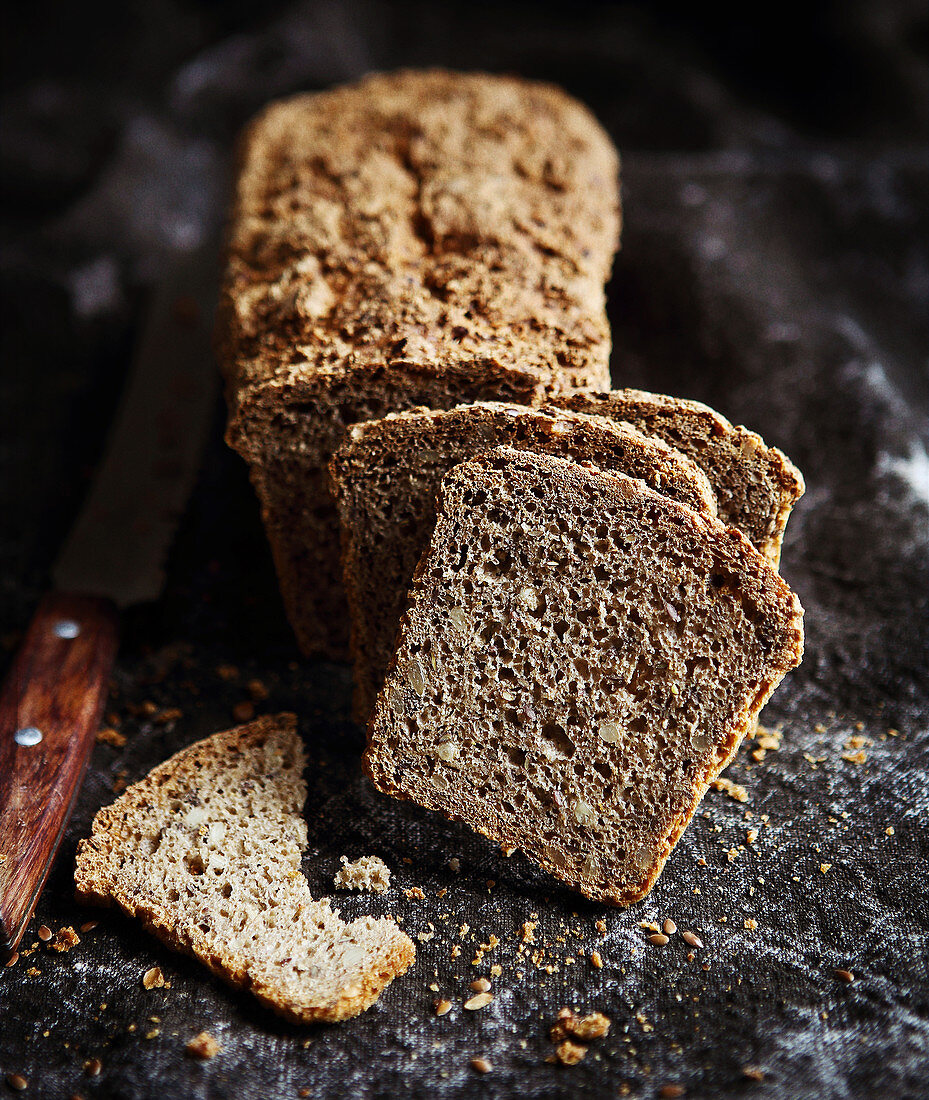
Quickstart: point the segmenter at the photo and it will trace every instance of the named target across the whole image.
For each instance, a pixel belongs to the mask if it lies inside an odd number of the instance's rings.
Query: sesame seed
[[[84,1062],[84,1072],[89,1076],[95,1077],[100,1075],[103,1067],[101,1060],[98,1058],[92,1058]]]
[[[491,988],[491,982],[486,978],[481,977],[471,982],[469,988],[473,991],[480,993],[487,993]]]
[[[704,944],[700,937],[690,930],[687,930],[682,933],[682,937],[688,945],[699,948],[703,948]]]
[[[677,926],[675,922],[669,918],[664,921],[663,926],[663,930],[666,935],[671,936],[677,932]]]
[[[51,940],[53,934],[51,930],[48,926],[43,924],[38,928],[37,934],[40,940],[44,942]]]
[[[443,1016],[451,1010],[452,1004],[448,999],[441,999],[434,1002],[434,1007],[436,1016]]]
[[[686,1091],[682,1085],[676,1084],[666,1084],[660,1089],[658,1095],[664,1100],[674,1100],[685,1095]]]
[[[491,1071],[492,1067],[490,1063],[485,1059],[481,1057],[476,1057],[471,1059],[470,1063],[473,1069],[478,1073],[485,1074]]]
[[[28,1080],[20,1074],[13,1073],[7,1075],[6,1080],[10,1088],[16,1091],[24,1091],[28,1086]]]
[[[845,969],[838,968],[834,970],[835,977],[841,981],[847,983],[851,983],[855,981],[855,976],[853,972]]]
[[[486,992],[477,994],[464,1002],[463,1007],[469,1011],[476,1011],[486,1006],[491,1003],[493,999],[493,994]]]
[[[83,933],[89,932],[96,928],[99,922],[95,920],[91,920],[83,923],[80,927],[80,931]]]
[[[656,933],[648,936],[647,939],[650,944],[657,946],[663,946],[669,943],[669,937],[661,933]]]

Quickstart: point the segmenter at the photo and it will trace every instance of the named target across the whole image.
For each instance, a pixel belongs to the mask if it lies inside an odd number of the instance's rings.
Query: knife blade
[[[210,346],[218,259],[215,242],[180,258],[154,291],[136,353],[97,474],[52,573],[54,589],[42,598],[0,692],[0,953],[14,952],[39,897],[77,796],[101,716],[118,645],[119,610],[137,602],[155,600],[162,590],[167,550],[196,477],[209,428],[218,378]]]

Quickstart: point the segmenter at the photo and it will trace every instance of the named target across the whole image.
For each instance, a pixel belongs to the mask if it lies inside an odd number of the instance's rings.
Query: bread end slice
[[[294,1022],[336,1021],[352,1017],[371,1005],[386,985],[410,966],[416,954],[411,940],[390,921],[365,917],[346,924],[324,899],[314,901],[299,867],[308,832],[301,812],[307,791],[302,776],[305,758],[294,715],[280,714],[216,734],[175,754],[95,816],[90,837],[79,844],[75,879],[78,901],[117,907],[135,917],[168,946],[197,958],[230,985],[248,990],[271,1009]]]
[[[459,818],[503,846],[519,848],[538,864],[590,898],[617,905],[631,904],[647,894],[712,779],[726,766],[758,712],[784,674],[799,663],[803,647],[802,608],[774,569],[740,533],[648,489],[642,482],[550,456],[501,448],[455,467],[442,482],[438,522],[415,576],[395,658],[371,720],[365,766],[377,789]]]

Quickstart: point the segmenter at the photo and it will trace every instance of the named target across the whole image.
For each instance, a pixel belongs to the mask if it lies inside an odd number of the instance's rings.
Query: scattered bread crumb
[[[561,1064],[569,1066],[578,1064],[587,1055],[587,1047],[576,1043],[568,1039],[566,1039],[560,1043],[556,1049],[556,1055],[558,1060]]]
[[[188,1055],[205,1060],[214,1058],[221,1049],[220,1044],[209,1032],[203,1031],[189,1041],[186,1045],[185,1049]]]
[[[342,866],[335,876],[334,883],[337,888],[364,891],[380,894],[388,891],[391,875],[390,868],[377,856],[364,856],[350,864],[344,854],[341,858]],[[421,890],[419,896],[423,896]]]
[[[420,887],[416,886],[406,889],[403,891],[406,897],[411,900],[425,900],[425,895],[423,891]]]
[[[145,972],[142,978],[143,987],[147,990],[155,988],[169,988],[170,984],[164,978],[163,973],[159,967],[154,967]]]
[[[61,953],[67,953],[72,947],[77,946],[80,942],[80,938],[74,928],[69,926],[63,926],[55,935],[49,945],[54,950]]]
[[[108,727],[103,727],[96,734],[95,739],[97,743],[101,743],[108,744],[116,748],[121,748],[125,746],[127,742],[127,736],[114,728]]]
[[[745,787],[726,778],[722,777],[712,781],[711,785],[714,789],[725,793],[734,799],[739,802],[744,803],[749,801],[749,795]]]

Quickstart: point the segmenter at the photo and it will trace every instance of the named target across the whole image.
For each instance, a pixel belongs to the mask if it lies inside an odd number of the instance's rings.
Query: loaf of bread
[[[544,412],[502,403],[475,403],[448,411],[416,410],[353,426],[330,464],[333,492],[341,521],[345,588],[351,613],[355,687],[354,713],[357,722],[366,724],[390,661],[410,582],[435,525],[435,498],[443,476],[452,467],[481,452],[502,445],[571,457],[640,478],[654,489],[707,515],[716,514],[715,498],[707,479],[695,464],[657,439],[648,439],[631,427],[603,418],[562,411]]]
[[[227,382],[229,443],[246,459],[258,495],[290,619],[305,653],[346,656],[348,635],[338,551],[338,526],[326,479],[326,466],[347,425],[417,405],[445,408],[485,397],[533,405],[579,388],[608,388],[609,331],[603,295],[619,233],[618,158],[607,136],[585,108],[556,88],[511,78],[430,71],[373,76],[351,86],[274,103],[250,125],[242,142],[216,341]]]
[[[736,427],[718,413],[702,403],[628,389],[613,392],[570,395],[552,400],[553,406],[606,417],[631,424],[645,434],[659,437],[692,459],[703,469],[713,486],[720,520],[742,531],[753,545],[777,567],[780,560],[782,539],[790,512],[805,490],[802,474],[779,449],[765,445],[763,438],[743,427]]]
[[[784,674],[799,663],[802,653],[802,609],[777,572],[741,533],[647,488],[643,482],[552,456],[502,448],[458,465],[443,478],[435,531],[414,578],[396,654],[371,720],[365,766],[377,789],[457,818],[506,847],[520,849],[548,871],[591,898],[622,906],[648,893],[709,784],[735,752],[745,731]]]
[[[325,900],[313,900],[299,866],[308,835],[302,812],[307,790],[302,777],[305,758],[293,715],[260,719],[189,746],[162,764],[95,816],[91,836],[79,845],[76,873],[77,896],[83,902],[120,906],[173,949],[192,955],[229,984],[246,989],[275,1011],[295,1022],[338,1021],[355,1015],[374,1003],[384,986],[408,968],[416,955],[412,942],[392,921],[365,917],[346,924]]]

